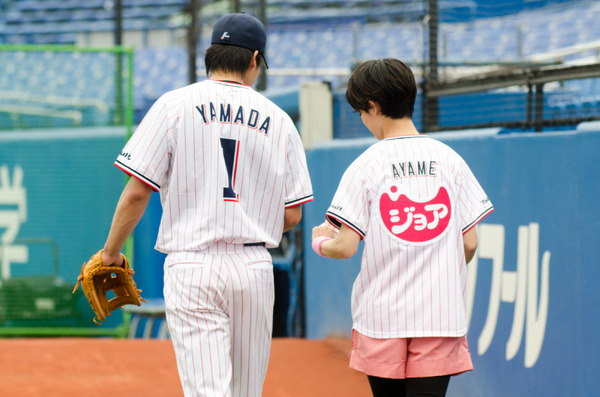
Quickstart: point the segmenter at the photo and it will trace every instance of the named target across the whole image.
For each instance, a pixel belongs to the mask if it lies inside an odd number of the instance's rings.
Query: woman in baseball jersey
[[[263,24],[255,17],[242,13],[223,15],[214,25],[211,44],[204,57],[209,79],[164,94],[151,108],[114,164],[132,177],[119,201],[103,254],[105,264],[120,264],[120,250],[144,212],[152,190],[160,192],[163,211],[155,249],[167,254],[164,267],[164,295],[167,321],[176,355],[177,364],[185,396],[236,397],[259,397],[262,393],[271,344],[274,296],[273,265],[268,249],[278,246],[283,233],[296,225],[302,217],[302,204],[312,200],[312,189],[303,148],[298,132],[289,116],[265,97],[251,88],[259,76],[264,58],[266,34]]]
[[[365,240],[360,272],[354,283],[351,302],[353,321],[350,367],[367,374],[374,396],[444,396],[451,376],[473,369],[466,338],[465,296],[467,276],[466,264],[473,258],[477,245],[476,224],[493,210],[493,206],[464,160],[448,146],[418,132],[411,120],[417,91],[413,74],[408,66],[395,58],[362,62],[350,76],[346,96],[347,101],[360,116],[364,124],[379,141],[368,149],[351,164],[344,174],[326,215],[326,222],[313,229],[313,249],[322,256],[340,259],[351,257],[357,252],[360,240]]]

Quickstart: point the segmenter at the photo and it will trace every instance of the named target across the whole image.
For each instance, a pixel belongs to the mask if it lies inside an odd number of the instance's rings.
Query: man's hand
[[[123,258],[120,252],[117,253],[113,255],[114,254],[109,254],[105,249],[102,253],[102,263],[106,266],[116,266],[123,267]]]

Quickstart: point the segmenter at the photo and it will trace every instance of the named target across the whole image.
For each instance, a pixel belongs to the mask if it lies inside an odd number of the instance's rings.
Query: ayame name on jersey
[[[436,176],[436,171],[437,161],[418,161],[414,162],[408,162],[392,163],[392,174],[394,179],[411,177],[428,176]]]
[[[205,124],[216,122],[246,126],[253,129],[257,129],[267,135],[270,127],[271,118],[269,116],[262,120],[259,112],[254,109],[250,109],[249,112],[240,105],[235,111],[235,115],[232,120],[232,114],[231,104],[218,104],[217,106],[212,102],[200,106],[196,106],[196,108],[202,117]]]

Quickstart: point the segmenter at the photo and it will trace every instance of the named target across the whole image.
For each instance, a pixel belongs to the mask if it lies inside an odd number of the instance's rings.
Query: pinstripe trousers
[[[185,259],[180,256],[175,260],[165,262],[165,282],[164,291],[167,321],[176,356],[178,369],[185,397],[260,397],[267,369],[271,343],[274,299],[274,285],[272,261],[269,253],[265,247],[245,247],[241,245],[222,245],[204,253],[196,253]]]

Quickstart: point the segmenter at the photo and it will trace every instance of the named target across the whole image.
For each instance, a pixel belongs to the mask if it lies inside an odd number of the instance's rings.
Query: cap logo
[[[216,21],[213,27],[211,38],[211,45],[216,44],[231,45],[244,48],[253,51],[257,51],[261,54],[264,65],[268,68],[264,55],[266,43],[266,30],[262,22],[251,14],[237,13],[225,14]]]

